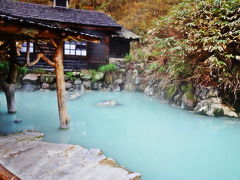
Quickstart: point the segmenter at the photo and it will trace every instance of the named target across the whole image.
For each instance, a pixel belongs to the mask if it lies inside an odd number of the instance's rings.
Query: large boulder
[[[65,87],[68,91],[68,89],[72,89],[74,87],[72,83],[71,82],[67,82],[65,83]]]
[[[41,86],[42,89],[49,89],[50,87],[50,85],[49,84],[44,82]]]
[[[195,101],[194,95],[190,93],[187,92],[183,94],[182,99],[182,106],[183,108],[188,110],[192,110],[194,109]]]
[[[96,82],[92,82],[91,88],[93,89],[91,90],[98,90],[99,86],[99,84],[96,80]]]
[[[37,84],[37,82],[39,78],[40,75],[38,74],[28,74],[24,76],[22,80],[23,80],[24,84],[25,83]]]
[[[141,83],[142,79],[140,76],[137,76],[135,79],[135,83],[134,81],[135,85],[139,85]]]
[[[238,116],[234,109],[231,107],[225,104],[223,104],[221,99],[219,98],[212,98],[208,99],[200,101],[194,109],[195,112],[210,116],[225,116],[234,117],[238,117]]]
[[[124,89],[128,91],[134,91],[136,90],[136,86],[134,82],[136,77],[135,76],[136,74],[137,73],[132,70],[128,70],[126,73],[126,77]]]
[[[193,86],[191,83],[184,83],[186,84],[182,84],[180,87],[181,93],[183,93],[182,99],[182,103],[181,106],[185,109],[189,110],[193,110],[195,105],[196,100]]]
[[[84,88],[89,89],[90,89],[92,85],[90,80],[86,81],[83,81],[83,84]]]
[[[153,86],[148,86],[144,91],[145,94],[149,96],[153,96],[155,91],[155,87]]]
[[[105,74],[105,78],[104,81],[108,84],[112,84],[114,79],[114,72],[108,72]]]
[[[43,83],[51,84],[55,82],[56,78],[55,75],[43,74],[42,74],[39,79],[40,82]]]
[[[81,80],[77,78],[77,79],[74,80],[74,85],[78,85],[82,84],[82,81]]]
[[[123,79],[119,78],[121,79],[116,79],[114,82],[114,84],[119,84],[117,85],[123,84]]]
[[[91,72],[87,70],[83,70],[81,71],[80,72],[80,77],[84,80],[90,80],[92,77],[92,72]]]
[[[117,84],[114,84],[110,86],[111,90],[115,92],[117,92],[121,91],[121,87]]]
[[[57,83],[53,83],[52,85],[51,83],[49,89],[52,90],[56,90],[57,85],[55,84]]]
[[[93,80],[95,81],[99,81],[103,79],[104,77],[104,73],[102,72],[96,72],[92,77]]]
[[[210,87],[198,86],[196,89],[196,95],[198,99],[202,100],[211,98],[216,97],[218,97],[219,93],[217,89],[212,87]]]

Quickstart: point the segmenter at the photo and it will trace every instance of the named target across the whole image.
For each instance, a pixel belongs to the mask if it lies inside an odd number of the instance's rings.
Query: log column
[[[60,124],[60,128],[63,129],[69,128],[70,118],[67,111],[65,87],[64,69],[63,64],[63,43],[64,43],[63,39],[59,39],[61,40],[55,40],[57,46],[55,50],[54,60],[55,62],[55,72],[56,76],[57,92],[58,107],[59,111]]]

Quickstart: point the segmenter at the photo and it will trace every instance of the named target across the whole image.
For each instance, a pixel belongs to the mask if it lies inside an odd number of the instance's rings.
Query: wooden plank
[[[0,163],[0,180],[22,180],[20,178],[15,175],[7,169],[2,165]]]

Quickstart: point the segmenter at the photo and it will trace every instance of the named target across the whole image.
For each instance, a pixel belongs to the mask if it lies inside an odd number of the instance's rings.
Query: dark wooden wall
[[[64,62],[63,60],[65,70],[67,71],[76,70],[95,68],[99,67],[100,65],[108,63],[109,59],[110,52],[109,45],[110,41],[110,36],[111,32],[102,30],[88,29],[83,29],[82,31],[86,33],[93,34],[101,37],[102,39],[100,43],[98,44],[90,42],[87,42],[87,56],[80,56],[64,55]],[[52,58],[54,52],[54,48],[51,43],[41,43],[40,46],[44,53],[50,58]],[[37,64],[32,67],[33,68],[43,68],[49,70],[54,69],[42,60],[40,60]],[[40,52],[34,43],[34,53],[31,53],[31,58],[32,60],[35,58],[35,54]],[[25,53],[21,53],[21,57],[20,55],[18,59],[20,63],[25,61]]]
[[[128,54],[130,53],[130,41],[126,39],[120,38],[111,38],[110,43],[110,57],[115,58],[123,58]]]

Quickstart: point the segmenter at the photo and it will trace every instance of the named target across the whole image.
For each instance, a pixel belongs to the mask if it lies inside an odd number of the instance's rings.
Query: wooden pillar
[[[64,43],[63,39],[61,39],[55,41],[57,46],[55,50],[54,60],[55,62],[55,69],[56,79],[57,91],[57,95],[59,114],[60,124],[60,128],[63,129],[69,128],[70,118],[70,117],[68,114],[67,109],[65,87],[64,69],[63,64],[63,43]]]

